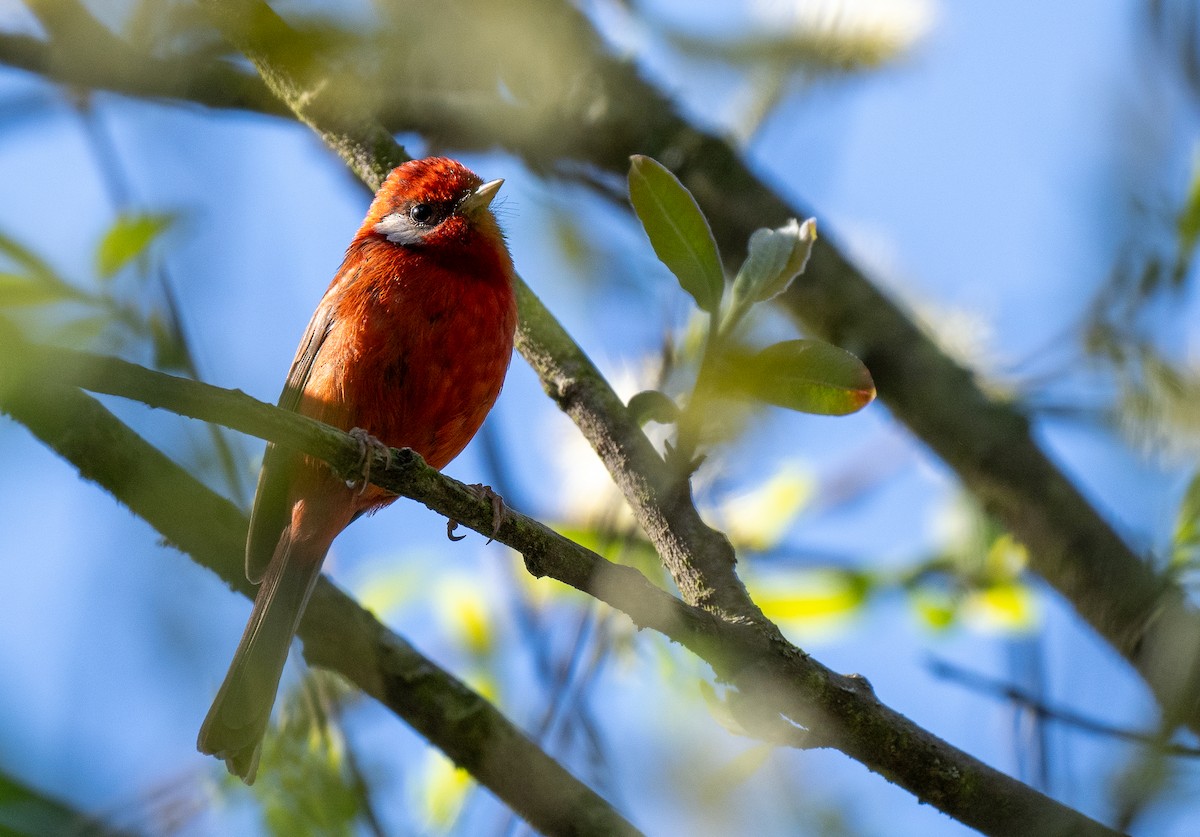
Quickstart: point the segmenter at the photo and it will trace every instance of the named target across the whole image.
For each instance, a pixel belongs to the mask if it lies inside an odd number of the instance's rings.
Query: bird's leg
[[[360,453],[360,459],[356,469],[359,474],[359,478],[348,483],[352,488],[356,488],[359,495],[365,492],[370,483],[371,467],[374,453],[379,453],[384,457],[387,468],[392,466],[392,455],[391,448],[362,428],[356,427],[349,431],[349,435],[355,439],[358,444]]]
[[[479,499],[486,499],[490,501],[493,513],[492,525],[492,531],[487,543],[491,543],[498,534],[507,509],[504,499],[489,486],[480,484],[474,484],[466,487]],[[455,541],[461,540],[466,536],[453,534],[460,522],[448,518],[447,525],[447,535],[450,540]]]

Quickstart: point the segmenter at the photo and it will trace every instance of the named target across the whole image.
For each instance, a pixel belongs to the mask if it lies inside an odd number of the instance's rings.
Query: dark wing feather
[[[266,571],[281,535],[290,523],[291,511],[287,495],[301,457],[293,451],[268,443],[265,453],[250,521],[246,550],[246,575],[251,582],[258,583]],[[293,411],[297,408],[317,356],[334,322],[334,305],[327,294],[311,320],[299,347],[277,405]]]

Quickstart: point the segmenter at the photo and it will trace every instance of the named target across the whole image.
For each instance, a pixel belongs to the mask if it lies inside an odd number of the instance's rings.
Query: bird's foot
[[[480,484],[466,486],[478,499],[491,501],[493,514],[491,535],[487,541],[488,545],[497,537],[507,510],[504,499],[489,486]],[[455,535],[454,533],[459,524],[457,520],[447,519],[447,536],[452,541],[458,541],[463,539],[466,535]]]
[[[496,492],[489,486],[481,484],[474,484],[467,487],[480,499],[490,501],[493,513],[491,534],[487,542],[491,543],[499,533],[507,508],[503,497]]]
[[[360,458],[356,468],[359,477],[355,480],[348,482],[349,487],[356,488],[359,495],[365,492],[370,483],[371,469],[374,454],[378,453],[383,456],[387,467],[392,467],[392,455],[391,448],[362,428],[355,427],[349,431],[349,435],[355,439],[359,446]]]

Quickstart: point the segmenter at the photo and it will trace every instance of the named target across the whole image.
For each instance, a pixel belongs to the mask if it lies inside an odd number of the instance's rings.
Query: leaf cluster
[[[665,392],[649,391],[636,394],[629,405],[639,420],[678,424],[679,434],[671,454],[688,470],[695,466],[697,451],[711,435],[704,425],[715,400],[741,399],[808,413],[837,416],[859,411],[876,397],[870,373],[856,356],[826,342],[810,339],[786,340],[755,349],[740,337],[755,307],[782,294],[804,270],[817,239],[815,220],[791,221],[778,229],[760,228],[750,236],[747,256],[731,283],[726,283],[721,255],[709,223],[690,191],[666,167],[648,156],[634,155],[628,174],[628,196],[656,255],[695,302],[705,319],[705,334],[695,383],[682,410]]]

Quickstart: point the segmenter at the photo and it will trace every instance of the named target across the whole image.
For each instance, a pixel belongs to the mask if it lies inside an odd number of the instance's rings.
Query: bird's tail
[[[262,743],[290,645],[330,544],[328,540],[318,542],[293,540],[291,529],[285,529],[260,585],[251,616],[224,681],[200,730],[197,744],[199,751],[224,759],[229,769],[249,784],[254,781]]]

